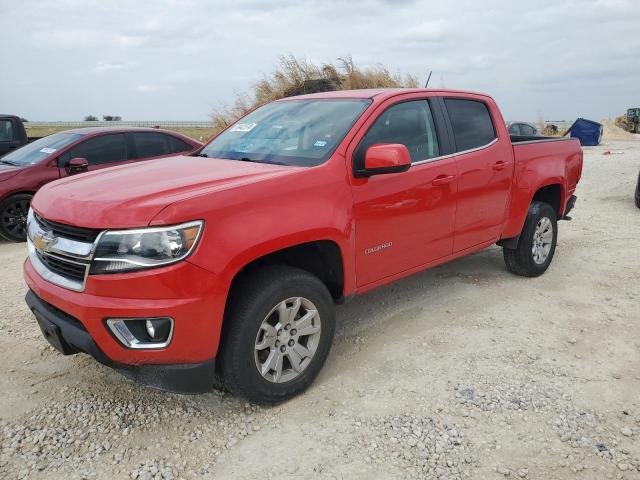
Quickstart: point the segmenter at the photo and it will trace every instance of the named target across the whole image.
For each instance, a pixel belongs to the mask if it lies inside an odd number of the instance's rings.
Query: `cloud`
[[[152,93],[161,91],[166,89],[170,87],[162,85],[154,84],[140,84],[135,87],[136,92],[148,93]]]
[[[128,68],[126,64],[120,63],[112,63],[104,61],[98,61],[96,65],[93,70],[94,72],[99,73],[122,70]]]
[[[534,121],[540,114],[561,119],[582,116],[598,118],[621,111],[637,102],[640,10],[636,0],[539,0],[525,4],[504,0],[459,0],[452,2],[397,0],[361,0],[355,3],[336,0],[242,0],[215,3],[202,0],[114,0],[107,2],[79,0],[32,0],[20,3],[1,0],[0,32],[11,40],[13,55],[3,59],[0,92],[12,92],[2,98],[3,108],[37,120],[74,120],[94,111],[116,112],[128,119],[207,119],[213,105],[231,103],[235,91],[246,91],[274,68],[280,55],[290,53],[319,63],[350,54],[359,66],[383,65],[393,72],[414,74],[424,83],[429,70],[433,70],[432,84],[487,92],[498,99],[507,117]],[[56,75],[43,75],[44,69],[55,69]]]

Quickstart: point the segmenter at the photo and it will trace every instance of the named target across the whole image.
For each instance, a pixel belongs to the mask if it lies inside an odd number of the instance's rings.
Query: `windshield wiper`
[[[191,155],[197,157],[202,157],[209,158],[207,154],[200,152],[196,154]]]
[[[0,163],[6,164],[14,166],[20,166],[20,164],[13,162],[12,162],[8,160],[0,160]]]
[[[261,163],[277,165],[287,165],[287,164],[280,162],[271,161],[265,160],[258,160],[252,159],[248,157],[243,157],[239,159],[241,161],[257,163]]]

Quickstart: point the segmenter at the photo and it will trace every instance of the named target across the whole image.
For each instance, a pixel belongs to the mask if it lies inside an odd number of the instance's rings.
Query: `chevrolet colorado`
[[[321,93],[288,98],[264,105],[239,120],[193,154],[116,167],[47,183],[34,197],[28,219],[28,256],[23,269],[29,289],[26,299],[45,336],[63,354],[85,353],[145,384],[174,391],[196,393],[211,389],[219,378],[229,390],[255,403],[273,403],[292,397],[309,386],[327,359],[335,329],[334,303],[494,244],[502,244],[507,270],[530,278],[544,273],[554,257],[559,219],[567,219],[582,170],[582,153],[578,140],[510,137],[496,103],[487,95],[459,91],[416,89],[385,89]]]

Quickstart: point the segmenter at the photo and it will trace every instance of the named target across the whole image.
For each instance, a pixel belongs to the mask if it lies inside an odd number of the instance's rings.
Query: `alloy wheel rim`
[[[534,262],[539,265],[544,264],[548,257],[550,252],[553,239],[553,225],[548,217],[542,217],[538,222],[534,231],[534,236],[533,240],[532,253]]]
[[[272,383],[282,383],[290,381],[296,378],[308,367],[316,352],[319,344],[321,331],[321,322],[318,310],[311,301],[303,297],[292,297],[278,303],[266,316],[262,322],[256,336],[254,350],[255,364],[261,376]]]
[[[9,204],[2,213],[2,223],[5,230],[13,236],[23,238],[26,234],[26,228],[27,218],[30,202],[27,200],[22,200]]]

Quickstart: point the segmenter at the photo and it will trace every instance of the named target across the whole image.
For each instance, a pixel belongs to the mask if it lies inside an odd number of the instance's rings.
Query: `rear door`
[[[438,118],[442,119],[442,112],[424,97],[401,101],[388,101],[365,125],[350,147],[353,171],[357,171],[363,165],[366,149],[373,145],[383,143],[400,143],[406,145],[411,155],[412,167],[404,173],[377,175],[366,178],[353,178],[352,183],[354,202],[357,286],[363,286],[428,263],[451,254],[453,243],[457,168],[453,157],[448,155],[449,143],[445,132],[437,130]]]
[[[90,137],[71,148],[59,156],[58,164],[60,167],[60,176],[67,176],[68,172],[65,167],[68,162],[73,158],[86,158],[89,164],[88,170],[92,171],[127,162],[127,148],[124,133],[113,133]]]
[[[498,122],[502,122],[501,116],[493,102],[489,102],[486,97],[469,95],[465,97],[444,98],[444,105],[448,115],[455,145],[458,174],[458,190],[453,251],[458,252],[485,243],[497,240],[500,234],[506,213],[514,167],[511,142],[505,129],[497,129]]]

